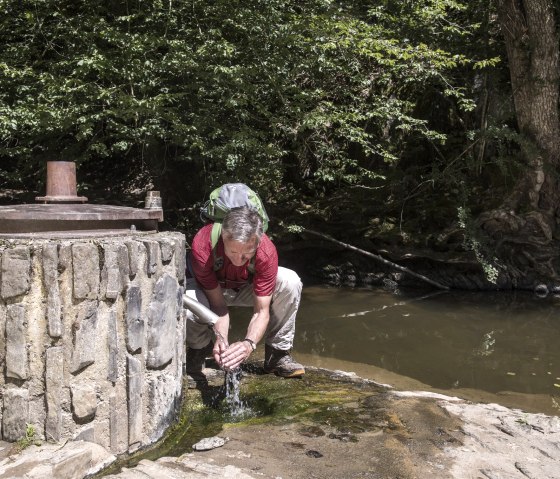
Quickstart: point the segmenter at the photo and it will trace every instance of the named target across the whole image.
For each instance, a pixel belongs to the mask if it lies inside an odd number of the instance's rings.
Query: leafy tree
[[[465,8],[455,1],[390,2],[270,1],[161,2],[93,1],[64,2],[3,0],[2,37],[0,92],[2,157],[4,177],[15,179],[16,171],[27,186],[38,181],[37,172],[46,158],[76,159],[85,182],[94,180],[95,171],[120,165],[124,180],[130,181],[126,171],[170,193],[192,186],[195,195],[176,195],[176,204],[195,197],[227,179],[250,181],[268,197],[283,200],[308,194],[315,198],[330,191],[356,186],[369,188],[382,186],[382,178],[398,163],[411,140],[438,144],[445,136],[417,113],[417,101],[427,90],[466,104],[463,90],[456,86],[451,73],[468,60],[458,50],[448,52],[445,47],[466,33],[447,19]]]
[[[225,181],[245,181],[258,190],[277,218],[291,216],[301,223],[325,222],[342,235],[366,238],[399,227],[402,240],[444,229],[460,210],[476,213],[500,205],[506,190],[513,191],[504,207],[480,217],[488,236],[511,233],[519,221],[533,229],[538,227],[549,241],[556,195],[555,153],[557,67],[540,70],[526,59],[538,59],[543,68],[555,64],[557,41],[552,4],[544,0],[476,2],[445,0],[398,1],[288,0],[137,2],[123,0],[63,1],[0,0],[3,15],[0,19],[0,180],[7,186],[33,190],[41,187],[45,159],[77,160],[81,191],[97,201],[116,201],[125,193],[140,201],[142,189],[161,189],[170,227],[186,227],[196,219],[196,207],[212,188]],[[504,74],[507,65],[496,18],[503,28],[520,128],[516,130]],[[516,212],[513,221],[498,221],[511,206]],[[529,171],[516,162],[518,144]],[[512,179],[522,175],[524,180],[511,189]]]

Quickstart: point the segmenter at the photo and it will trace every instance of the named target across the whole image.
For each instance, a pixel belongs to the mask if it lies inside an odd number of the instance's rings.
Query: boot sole
[[[264,369],[264,372],[268,374],[274,373],[275,375],[286,378],[299,377],[303,376],[305,373],[305,369],[301,368],[302,369],[297,369],[293,371],[288,372],[284,372],[274,369]]]

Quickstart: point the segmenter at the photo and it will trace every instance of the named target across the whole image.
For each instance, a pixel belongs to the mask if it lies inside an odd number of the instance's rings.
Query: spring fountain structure
[[[185,239],[181,233],[157,231],[163,216],[159,194],[149,193],[144,209],[88,204],[86,198],[77,196],[74,162],[47,162],[47,193],[33,204],[0,207],[0,363],[4,366],[0,378],[0,431],[3,441],[16,441],[25,436],[28,425],[33,427],[37,437],[45,441],[83,440],[99,444],[115,455],[131,452],[158,440],[177,416],[182,396],[182,375],[185,356],[185,318],[181,300],[184,289]]]

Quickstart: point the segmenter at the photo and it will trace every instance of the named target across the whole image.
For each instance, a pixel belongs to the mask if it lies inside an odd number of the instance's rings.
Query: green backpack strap
[[[222,228],[222,224],[219,222],[214,222],[211,233],[211,243],[213,251],[216,247],[219,241],[221,233]]]
[[[219,241],[221,235],[222,225],[220,222],[214,222],[211,233],[211,242],[213,258],[213,270],[216,271],[220,270],[223,267],[224,261],[223,257],[217,257],[217,245]]]
[[[213,270],[217,271],[223,268],[224,262],[224,258],[217,255],[217,245],[221,236],[222,226],[221,222],[214,222],[211,233],[211,241],[213,260]],[[256,251],[255,254],[251,259],[248,265],[248,270],[251,275],[255,273],[255,263]]]

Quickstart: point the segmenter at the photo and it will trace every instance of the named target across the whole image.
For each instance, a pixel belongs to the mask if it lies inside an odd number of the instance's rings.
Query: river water
[[[477,401],[492,402],[529,411],[560,415],[560,298],[549,296],[543,299],[526,292],[503,292],[497,293],[390,291],[379,289],[338,288],[314,286],[304,288],[299,312],[293,353],[297,360],[307,365],[354,372],[359,375],[400,389],[434,391]],[[248,313],[235,312],[232,337],[243,335],[247,323],[240,316]]]

